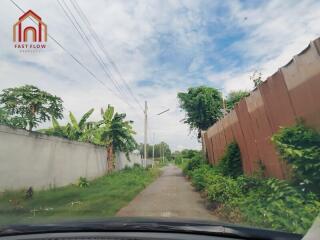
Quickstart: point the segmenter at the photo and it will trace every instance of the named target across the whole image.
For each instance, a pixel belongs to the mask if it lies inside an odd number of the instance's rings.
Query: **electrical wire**
[[[70,0],[71,3],[78,14],[79,16],[86,25],[93,38],[94,38],[97,44],[100,48],[104,54],[105,56],[111,64],[111,65],[116,73],[119,75],[120,79],[124,84],[128,92],[133,98],[139,106],[142,111],[144,111],[144,110],[140,102],[134,94],[132,90],[124,78],[119,70],[119,69],[114,61],[108,53],[103,44],[101,40],[94,29],[92,27],[88,19],[85,14],[82,10],[78,3],[75,1]]]
[[[121,91],[108,72],[105,68],[103,61],[85,33],[84,31],[79,24],[69,8],[64,1],[64,0],[61,2],[66,6],[64,7],[59,0],[56,2],[59,2],[58,3],[66,16],[78,33],[88,48],[93,57],[95,58],[106,75],[112,82],[114,86],[118,91],[120,95],[117,97],[121,98],[121,94],[126,100],[127,97]],[[127,101],[125,101],[127,105],[131,107],[131,108],[135,108]]]
[[[51,34],[47,33],[48,37],[54,42],[65,52],[81,67],[90,75],[97,81],[101,84],[110,92],[114,94],[121,100],[126,103],[122,98],[121,98],[110,88],[102,81],[88,68],[76,57],[61,44],[58,40],[54,38]],[[25,12],[14,0],[10,0],[11,3],[23,13],[25,13]],[[29,19],[35,23],[37,23],[31,18]]]

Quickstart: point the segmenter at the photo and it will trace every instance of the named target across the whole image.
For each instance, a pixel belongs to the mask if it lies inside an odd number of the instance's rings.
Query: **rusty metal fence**
[[[297,118],[301,118],[305,120],[306,124],[320,130],[320,37],[309,44],[307,48],[297,55],[286,65],[282,67],[265,81],[248,96],[237,104],[234,109],[203,133],[203,141],[210,164],[217,164],[222,156],[226,147],[230,142],[235,141],[238,143],[241,153],[243,167],[245,174],[251,174],[259,169],[260,163],[265,165],[265,175],[283,179],[288,177],[288,167],[280,160],[275,148],[271,141],[271,136],[283,126],[289,126],[295,123]]]

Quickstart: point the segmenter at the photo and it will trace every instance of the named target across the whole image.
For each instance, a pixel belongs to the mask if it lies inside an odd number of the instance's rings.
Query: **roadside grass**
[[[155,179],[159,174],[159,170],[156,168],[145,170],[138,167],[127,169],[109,174],[89,182],[89,186],[85,188],[81,188],[75,184],[70,185],[49,190],[34,191],[32,199],[25,199],[25,190],[17,191],[6,191],[0,195],[0,225],[32,223],[49,223],[58,221],[88,219],[95,219],[114,216],[118,210],[128,204],[135,196]]]

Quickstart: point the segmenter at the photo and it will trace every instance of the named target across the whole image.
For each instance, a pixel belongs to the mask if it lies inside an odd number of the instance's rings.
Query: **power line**
[[[122,97],[126,98],[125,94],[124,96],[120,89],[114,81],[108,72],[109,71],[106,71],[103,61],[96,50],[91,43],[89,39],[86,35],[84,31],[67,5],[64,1],[65,0],[62,1],[65,6],[65,9],[63,6],[60,2],[59,0],[58,3],[66,16],[78,33],[88,48],[90,52],[100,65],[100,66],[106,75],[112,82],[114,86],[118,91],[120,95],[118,97],[122,95]],[[125,101],[128,106],[133,107],[129,102]],[[76,25],[77,23],[77,27]]]
[[[47,32],[48,37],[53,41],[64,51],[78,64],[96,80],[100,83],[109,91],[115,94],[118,98],[126,103],[122,98],[121,98],[110,88],[102,81],[89,69],[78,59],[69,51],[57,40],[51,35],[48,33]],[[17,7],[21,12],[25,13],[25,12],[15,1],[11,0],[10,0],[13,5]],[[36,24],[36,23],[31,17],[30,20]]]
[[[106,50],[101,40],[95,31],[92,27],[88,19],[85,14],[82,10],[78,3],[75,1],[70,0],[70,1],[74,8],[75,9],[82,20],[86,25],[90,32],[92,36],[95,40],[97,44],[100,48],[104,54],[105,56],[111,64],[117,74],[119,75],[120,79],[124,84],[126,88],[129,93],[133,98],[142,110],[143,110],[143,108],[139,101],[136,97],[128,84],[122,75],[118,68],[116,64],[112,59]]]
[[[121,92],[121,88],[117,85],[117,81],[113,79],[112,74],[97,51],[94,46],[91,42],[86,33],[81,26],[81,25],[77,20],[68,6],[65,2],[66,1],[62,0],[67,10],[77,25],[79,29],[79,31],[75,26],[75,25],[69,16],[69,19],[70,21],[77,30],[79,34],[85,42],[87,46],[90,50],[91,52],[99,63],[106,75],[112,82],[114,86],[119,92],[121,95],[122,93],[124,97],[128,97],[123,93]],[[66,15],[68,16],[68,13],[63,9]],[[81,36],[81,33],[82,33],[83,36]],[[61,5],[61,4],[59,5],[63,8]]]

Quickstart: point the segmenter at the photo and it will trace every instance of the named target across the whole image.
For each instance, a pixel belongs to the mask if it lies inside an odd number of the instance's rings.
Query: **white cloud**
[[[261,69],[263,76],[267,77],[288,61],[313,39],[319,36],[320,1],[268,1],[256,7],[247,7],[240,1],[221,3],[209,1],[142,1],[88,1],[80,0],[79,4],[89,19],[91,24],[102,40],[105,47],[126,80],[142,104],[144,100],[148,100],[150,112],[149,131],[149,140],[155,131],[156,139],[166,141],[175,149],[199,147],[196,137],[189,133],[188,126],[179,122],[185,115],[178,110],[176,93],[185,89],[191,85],[197,85],[200,76],[204,77],[210,85],[223,89],[224,93],[238,89],[252,89],[253,85],[248,78],[254,69]],[[99,116],[99,109],[109,104],[114,105],[118,111],[127,113],[129,119],[134,119],[138,142],[143,140],[143,112],[138,108],[134,109],[123,102],[94,79],[69,56],[52,41],[48,41],[48,49],[41,54],[25,55],[18,52],[12,46],[12,26],[21,13],[10,1],[4,1],[0,10],[1,51],[0,56],[0,89],[29,83],[40,87],[63,98],[66,111],[72,110],[77,118],[93,106],[96,110],[92,118],[96,120]],[[40,15],[48,25],[48,31],[114,91],[116,91],[113,86],[65,16],[56,1],[16,0],[23,9],[32,9]],[[170,47],[175,49],[181,58],[192,56],[184,74],[174,63],[175,58],[168,62],[159,62],[159,56],[166,51],[170,51],[169,46],[164,46],[159,43],[160,36],[166,38]],[[215,44],[215,40],[236,30],[244,31],[244,36],[226,49],[220,49]],[[208,47],[217,51],[216,61],[226,66],[218,71],[214,70],[215,62],[206,62],[206,58],[210,53],[206,51]],[[226,5],[230,11],[223,16],[205,13],[208,7],[217,8],[222,4]],[[226,50],[241,55],[245,62],[237,65],[224,55]],[[207,26],[220,24],[224,25],[220,33],[211,34],[205,30]],[[169,107],[171,111],[160,116],[153,115]],[[141,81],[153,79],[153,85],[141,85]],[[131,97],[124,98],[132,105],[136,105]],[[120,81],[119,77],[114,73],[115,80]],[[71,9],[70,1],[65,1]],[[123,89],[123,84],[119,83]]]

